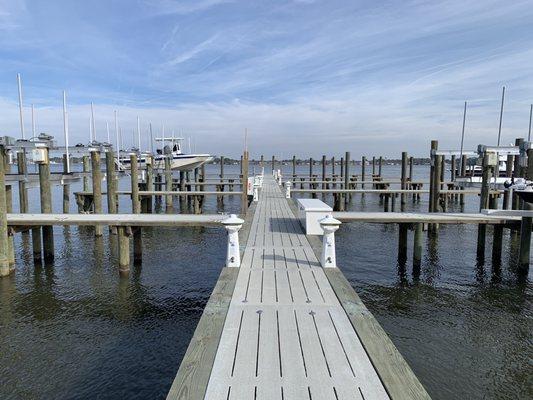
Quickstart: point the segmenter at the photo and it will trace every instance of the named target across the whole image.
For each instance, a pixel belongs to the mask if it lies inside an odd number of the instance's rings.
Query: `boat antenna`
[[[529,131],[527,133],[527,141],[530,142],[531,140],[531,118],[533,115],[533,104],[531,104],[531,106],[529,108]]]
[[[116,148],[117,154],[117,159],[119,156],[120,152],[119,133],[118,125],[117,110],[114,110],[114,118],[115,130],[116,140],[116,144],[117,150]]]
[[[89,119],[89,129],[90,139],[90,143],[92,140],[92,116],[90,116]]]
[[[501,104],[500,115],[499,124],[498,137],[497,146],[500,146],[501,133],[503,114],[504,106],[505,90],[505,86],[503,86],[502,93]]]
[[[138,115],[137,117],[137,126],[138,144],[138,150],[140,154],[141,152],[141,138],[140,123],[140,119]]]
[[[247,151],[247,134],[248,136],[247,128],[245,128],[244,143],[244,149],[246,153]]]
[[[109,123],[110,122],[106,121],[106,125],[107,137],[107,143],[110,143],[110,134]]]
[[[20,127],[22,139],[25,139],[24,123],[23,118],[23,101],[22,90],[21,77],[20,73],[17,73],[18,94],[19,100],[19,107]]]
[[[465,128],[466,117],[467,105],[467,101],[465,101],[464,104],[463,120],[462,125],[461,146],[460,144],[460,159],[462,159],[464,142]]]
[[[92,101],[91,104],[91,115],[92,119],[91,132],[91,140],[94,141],[96,140],[95,124],[94,111],[94,106]]]
[[[65,146],[66,166],[66,172],[69,173],[70,171],[69,150],[69,138],[68,121],[68,117],[66,101],[66,92],[64,89],[63,94],[63,111],[64,133]],[[33,111],[32,114],[33,116]]]
[[[35,114],[34,116],[34,104],[31,104],[31,111],[32,129],[32,136],[35,137],[36,135]]]

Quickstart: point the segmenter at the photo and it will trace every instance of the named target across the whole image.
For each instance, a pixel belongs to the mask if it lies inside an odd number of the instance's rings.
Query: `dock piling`
[[[0,221],[0,277],[8,276],[11,272],[8,256],[9,248],[9,244],[7,219],[6,200],[5,177],[5,164],[4,160],[5,156],[5,147],[0,145]]]
[[[102,193],[101,186],[102,180],[100,164],[100,151],[91,151],[92,182],[93,196],[94,214],[102,214]],[[96,225],[95,228],[95,236],[102,236],[103,232],[102,226]]]
[[[34,162],[38,163],[39,171],[40,194],[41,206],[41,212],[50,214],[52,211],[52,204],[50,182],[50,169],[48,148],[38,148],[41,153],[41,159],[38,161],[34,160]],[[44,259],[45,263],[51,263],[54,259],[54,249],[53,226],[42,226],[42,235],[44,255]]]

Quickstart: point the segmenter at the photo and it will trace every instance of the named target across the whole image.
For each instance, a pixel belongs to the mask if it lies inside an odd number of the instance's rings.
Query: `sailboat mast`
[[[503,114],[504,106],[505,90],[505,86],[503,86],[502,93],[501,104],[500,115],[499,124],[498,137],[497,146],[500,146],[501,133],[502,125]]]
[[[117,150],[116,148],[117,154],[117,158],[119,157],[120,153],[119,133],[118,126],[117,110],[114,110],[114,116],[115,130],[116,140],[116,144]]]
[[[96,139],[95,125],[94,108],[93,102],[91,102],[91,116],[92,120],[91,129],[91,141],[95,141]]]
[[[138,148],[140,154],[141,152],[141,140],[140,123],[140,119],[137,115],[137,126],[138,144]]]
[[[461,146],[460,144],[460,159],[462,159],[464,144],[465,126],[466,119],[467,101],[465,101],[464,104],[463,120],[462,125]]]
[[[531,104],[531,106],[529,108],[529,129],[527,133],[527,141],[530,142],[531,140],[531,118],[533,115],[533,104]]]
[[[153,143],[153,137],[152,124],[150,121],[149,125],[150,139],[150,150],[152,154],[154,154]]]
[[[20,73],[17,73],[18,94],[19,100],[19,109],[20,127],[22,139],[25,139],[24,123],[23,118],[23,107],[22,92],[21,77]]]
[[[36,135],[36,128],[35,119],[34,104],[31,104],[31,113],[32,131],[32,136],[35,137]]]

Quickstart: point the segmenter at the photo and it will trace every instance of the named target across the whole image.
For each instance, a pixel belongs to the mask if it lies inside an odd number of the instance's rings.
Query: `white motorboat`
[[[459,185],[465,187],[479,187],[482,183],[482,177],[483,169],[481,165],[473,165],[467,167],[466,173],[466,177],[457,177],[455,181]],[[511,178],[506,174],[507,164],[507,157],[500,155],[498,158],[498,171],[499,173],[497,177],[491,177],[490,184],[496,186],[494,187],[503,188],[505,182]]]
[[[172,170],[188,171],[199,167],[203,164],[212,160],[212,156],[208,154],[189,154],[183,153],[181,143],[185,139],[172,137],[170,138],[156,138],[155,142],[162,142],[163,146],[162,149],[157,149],[154,159],[153,168],[158,169],[165,169],[165,160],[170,154],[171,166]],[[123,169],[130,169],[130,161],[128,157],[121,157],[119,161],[119,167]],[[139,166],[144,166],[146,159],[142,154],[139,160]],[[136,151],[136,149],[132,149],[132,151]]]
[[[515,178],[517,179],[512,178],[512,179],[505,182],[504,185],[505,189],[509,190],[513,190],[522,200],[529,203],[533,203],[533,182],[527,180],[523,178]]]

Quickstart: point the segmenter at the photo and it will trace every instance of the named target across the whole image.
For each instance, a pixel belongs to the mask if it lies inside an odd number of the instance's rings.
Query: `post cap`
[[[342,222],[332,217],[331,215],[327,215],[326,217],[320,220],[319,221],[320,225],[323,226],[327,227],[334,226],[339,226],[341,223]]]
[[[222,221],[221,223],[226,226],[235,226],[242,225],[244,222],[244,220],[240,218],[239,218],[234,214],[230,214],[230,216]]]

